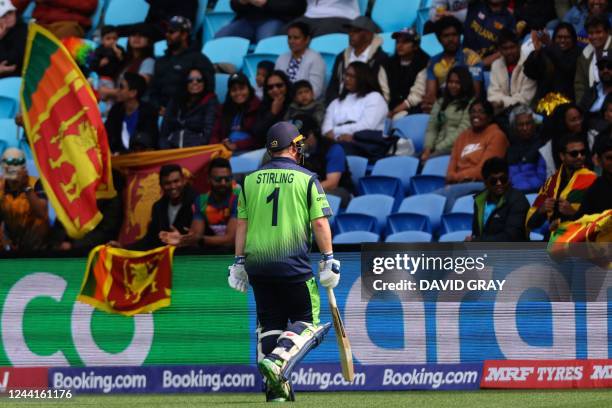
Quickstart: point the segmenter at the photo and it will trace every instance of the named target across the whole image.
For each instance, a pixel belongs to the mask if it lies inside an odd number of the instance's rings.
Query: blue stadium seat
[[[531,207],[532,206],[535,201],[538,195],[537,193],[530,193],[532,194],[527,194],[526,197]]]
[[[413,213],[406,213],[402,212],[389,215],[387,218],[387,226],[386,230],[387,234],[392,234],[407,231],[418,231],[431,232],[432,230],[429,218],[425,215]]]
[[[22,131],[21,128],[16,125],[14,119],[4,118],[0,120],[0,140],[4,141],[6,144],[5,148],[12,147],[18,147],[19,143],[20,136]]]
[[[227,93],[228,87],[227,89],[228,80],[230,75],[222,73],[215,73],[215,92],[220,103],[224,103]]]
[[[445,177],[438,176],[434,175],[416,175],[412,177],[410,184],[410,191],[415,195],[431,193],[431,192],[444,187],[446,183]]]
[[[38,177],[39,177],[39,172],[34,160],[32,159],[28,159],[26,162],[26,168],[29,176]]]
[[[250,173],[258,169],[261,163],[261,159],[255,156],[251,156],[245,154],[237,156],[230,157],[230,164],[232,168],[232,174],[245,174]]]
[[[490,71],[485,71],[483,72],[484,84],[484,88],[486,91],[489,87],[490,83],[490,75],[491,77]]]
[[[195,34],[202,26],[206,12],[208,1],[209,0],[198,0],[198,7],[196,12],[196,16],[193,27],[193,33]]]
[[[419,9],[417,13],[417,17],[416,24],[415,22],[417,32],[422,36],[424,29],[425,24],[429,19],[429,5],[426,5],[425,2],[421,2],[420,8]]]
[[[34,2],[29,2],[28,6],[26,7],[21,16],[23,21],[27,23],[32,19],[33,10],[34,10],[36,3]]]
[[[160,40],[162,41],[157,41],[154,45],[154,56],[157,58],[164,56],[167,49],[167,42],[164,40]]]
[[[320,36],[313,38],[310,44],[310,48],[317,51],[321,53],[330,53],[336,55],[342,52],[348,47],[349,43],[349,39],[347,34],[341,33],[334,33]]]
[[[326,78],[325,76],[326,85],[330,80],[332,76],[332,72],[335,61],[336,55],[331,53],[326,52],[322,52],[320,53],[326,65]]]
[[[8,77],[0,79],[0,96],[4,96],[13,99],[18,106],[20,97],[21,77]]]
[[[247,39],[239,37],[223,37],[221,38],[213,39],[204,44],[202,51],[211,61],[213,63],[230,63],[234,65],[237,70],[241,70],[243,63],[243,59],[248,51],[250,42]]]
[[[128,43],[129,39],[128,37],[119,37],[117,41],[118,46],[122,47],[125,50],[127,50]],[[165,43],[165,40],[164,41]]]
[[[420,45],[424,52],[431,56],[437,55],[443,51],[443,47],[442,46],[437,39],[434,32],[423,36],[422,36]]]
[[[0,140],[0,155],[2,155],[7,147],[7,142],[1,139]]]
[[[259,148],[261,149],[252,150],[241,154],[241,157],[250,158],[257,160],[259,164],[261,164],[263,160],[264,156],[266,152],[266,148]]]
[[[17,104],[15,100],[11,98],[4,96],[0,96],[0,118],[14,118],[17,111]]]
[[[390,243],[404,243],[427,242],[432,242],[432,236],[430,233],[422,231],[405,231],[403,232],[395,233],[386,237],[385,242]]]
[[[422,169],[421,174],[426,175],[436,175],[444,177],[446,176],[450,159],[450,155],[441,155],[443,156],[438,156],[428,159]]]
[[[360,11],[361,15],[366,15],[368,4],[369,0],[358,0],[359,6]]]
[[[380,159],[375,163],[371,173],[374,176],[382,176],[395,177],[401,180],[404,191],[408,191],[410,184],[410,180],[416,173],[419,164],[419,160],[413,157],[405,156],[393,156]]]
[[[441,233],[445,233],[458,231],[463,230],[472,230],[472,223],[473,215],[468,213],[462,213],[456,212],[442,215],[441,220]]]
[[[123,25],[139,23],[144,21],[149,9],[149,4],[144,0],[130,0],[129,6],[126,7],[125,1],[121,0],[109,0],[109,2],[104,17],[104,25]]]
[[[412,140],[415,148],[415,152],[418,153],[422,152],[425,139],[425,135],[429,119],[429,114],[412,114],[394,121],[392,125],[393,130],[395,131],[394,134],[400,137]]]
[[[333,244],[351,244],[370,243],[379,242],[379,235],[371,232],[365,231],[350,231],[352,232],[341,233],[333,237]]]
[[[252,53],[254,54],[249,54],[244,57],[244,61],[243,66],[244,66],[243,71],[247,76],[251,82],[254,87],[255,81],[257,69],[257,65],[262,61],[267,60],[275,63],[279,55],[278,54],[264,53]]]
[[[446,201],[445,197],[435,194],[424,194],[420,195],[417,195],[405,198],[402,202],[398,210],[398,213],[409,213],[420,214],[428,217],[433,231],[436,231],[439,227],[442,215]]]
[[[472,231],[470,230],[459,230],[461,231],[456,231],[444,234],[439,237],[438,241],[441,242],[463,242],[467,236],[471,235]]]
[[[535,241],[537,242],[544,241],[544,235],[541,234],[536,232],[531,232],[529,236],[530,241]]]
[[[371,176],[362,177],[359,181],[358,190],[362,195],[375,194],[384,194],[393,197],[396,201],[396,205],[399,205],[404,196],[404,189],[400,179],[396,177],[380,176],[371,175]]]
[[[454,213],[458,212],[463,213],[473,214],[474,208],[474,200],[473,195],[467,195],[458,198],[454,203],[452,208],[450,212]]]
[[[335,216],[334,220],[335,222],[335,229],[338,233],[342,233],[354,231],[363,231],[378,232],[382,230],[378,226],[378,221],[375,216],[361,213],[349,213],[345,212]]]
[[[377,0],[374,4],[371,15],[373,20],[379,25],[383,32],[391,32],[399,30],[405,27],[413,26],[416,20],[418,8],[419,8],[419,1],[393,0]]]
[[[290,51],[289,48],[286,35],[277,35],[260,40],[255,47],[254,53],[266,53],[275,54],[279,55]]]
[[[100,24],[102,16],[104,13],[107,6],[108,6],[109,0],[98,0],[98,4],[94,13],[91,17],[91,26],[90,30],[86,33],[86,37],[92,39],[96,30]]]
[[[385,33],[380,33],[379,35],[383,40],[382,48],[387,54],[392,55],[395,53],[395,40],[392,39],[392,36],[393,32],[383,32]]]
[[[351,173],[351,177],[354,185],[358,186],[360,178],[365,176],[368,164],[368,159],[360,156],[351,155],[347,155],[346,157],[349,169]]]
[[[233,12],[232,8],[231,7],[231,1],[229,0],[218,0],[214,7],[214,12]]]
[[[204,16],[203,39],[204,43],[214,38],[215,34],[223,27],[231,22],[235,18],[235,14],[231,11],[227,12],[219,11],[213,11],[215,12],[208,13]]]
[[[378,220],[377,230],[380,231],[384,228],[387,216],[391,213],[394,204],[394,200],[391,196],[376,194],[366,195],[353,198],[348,205],[345,214],[356,213],[369,215],[374,217]]]
[[[335,195],[329,194],[327,194],[326,197],[329,204],[332,212],[332,216],[329,218],[329,222],[333,229],[333,227],[335,222],[335,218],[337,214],[339,214],[340,210],[341,198]]]

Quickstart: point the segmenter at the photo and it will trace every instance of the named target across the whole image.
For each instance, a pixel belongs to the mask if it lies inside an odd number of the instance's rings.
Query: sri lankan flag
[[[550,197],[569,201],[571,205],[574,209],[578,210],[581,202],[586,191],[596,179],[597,175],[586,167],[575,171],[567,184],[562,191],[559,191],[561,179],[564,169],[563,164],[558,171],[546,180],[544,185],[540,189],[532,207],[528,211],[526,219],[526,226],[530,219],[544,203],[545,200]],[[549,218],[553,214],[547,214]]]
[[[86,79],[61,42],[45,29],[35,24],[30,24],[22,75],[21,106],[26,132],[41,178],[44,189],[60,220],[71,237],[80,238],[93,229],[103,217],[96,205],[97,198],[111,198],[116,194],[112,182],[109,147],[106,133],[99,111],[96,99]]]
[[[173,247],[169,246],[157,248],[149,251],[132,251],[100,245],[91,251],[78,300],[104,311],[111,313],[116,313],[129,316],[140,313],[147,313],[170,305],[171,300]]]

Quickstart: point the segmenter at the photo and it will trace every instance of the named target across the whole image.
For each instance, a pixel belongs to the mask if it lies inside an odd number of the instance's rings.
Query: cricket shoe
[[[292,400],[293,393],[289,382],[283,377],[281,369],[284,362],[281,360],[273,360],[267,357],[258,362],[258,367],[261,374],[265,378],[268,392],[266,394],[268,398],[268,394],[274,399],[267,399],[270,401],[275,401],[279,402]]]

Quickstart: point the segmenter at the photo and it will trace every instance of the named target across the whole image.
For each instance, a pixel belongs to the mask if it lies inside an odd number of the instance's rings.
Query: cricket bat
[[[346,334],[344,326],[341,319],[339,311],[337,307],[335,296],[332,288],[327,288],[328,299],[337,341],[339,351],[343,377],[347,381],[351,382],[354,378],[354,369],[352,356],[352,352],[349,340]]]

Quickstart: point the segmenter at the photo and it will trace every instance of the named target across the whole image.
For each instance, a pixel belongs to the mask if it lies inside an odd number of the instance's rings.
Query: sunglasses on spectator
[[[500,182],[503,186],[504,185],[508,183],[508,176],[506,175],[504,175],[499,177],[494,177],[492,176],[487,179],[487,182],[492,185],[496,185]]]
[[[7,165],[16,166],[25,165],[26,161],[26,159],[24,158],[9,158],[7,159],[2,159],[2,162]]]
[[[268,84],[267,87],[268,90],[271,90],[275,88],[279,88],[279,89],[284,87],[285,85],[284,83],[280,82],[278,83]]]
[[[228,183],[232,181],[232,176],[215,176],[217,177],[212,177],[212,180],[218,183],[224,181]]]
[[[204,81],[202,77],[188,77],[187,80],[188,83],[196,82],[197,83],[203,83]]]
[[[579,156],[585,157],[587,152],[586,149],[581,149],[583,150],[578,150],[566,151],[566,155],[567,154],[573,158],[577,158]]]

